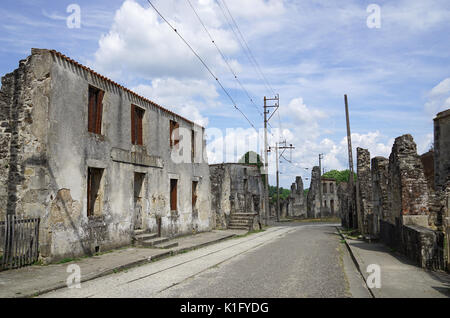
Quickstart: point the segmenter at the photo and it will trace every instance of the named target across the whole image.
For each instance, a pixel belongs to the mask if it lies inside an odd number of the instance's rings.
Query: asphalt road
[[[290,223],[272,227],[263,232],[229,240],[190,252],[83,283],[80,289],[63,289],[41,296],[44,297],[219,297],[224,298],[307,297],[322,298],[369,297],[368,291],[350,259],[346,249],[333,225]]]

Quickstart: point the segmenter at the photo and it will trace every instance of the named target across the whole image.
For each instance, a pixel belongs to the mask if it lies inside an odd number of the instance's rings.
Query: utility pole
[[[277,94],[274,98],[270,98],[264,97],[264,163],[265,185],[265,198],[264,202],[265,208],[265,225],[268,226],[269,210],[269,194],[268,176],[269,178],[268,169],[268,154],[269,148],[268,150],[267,130],[267,126],[269,121],[278,109],[279,107],[279,95]],[[270,112],[269,108],[276,108],[268,119],[267,116]],[[275,105],[268,105],[267,102],[270,101],[275,101]]]
[[[349,183],[350,189],[353,189],[353,163],[352,148],[351,137],[350,124],[349,117],[348,102],[347,95],[344,95],[345,101],[346,120],[347,130],[348,151],[349,165],[350,175],[349,179]]]
[[[346,118],[347,130],[348,152],[349,160],[349,168],[350,172],[349,179],[349,194],[352,198],[354,179],[353,159],[352,150],[351,136],[349,116],[348,104],[348,100],[347,95],[344,95],[345,103]],[[356,216],[358,220],[358,224],[355,224],[355,218],[352,216],[351,220],[348,220],[348,226],[354,228],[355,226],[359,228],[360,217],[359,194],[359,184],[357,178],[356,185]]]
[[[279,160],[280,158],[283,154],[285,150],[290,149],[296,149],[294,148],[291,143],[288,147],[286,141],[282,141],[284,142],[276,142],[275,150],[276,150],[276,172],[277,192],[277,222],[280,222],[280,203],[279,199],[280,195],[279,190]],[[280,155],[279,157],[278,152],[279,149],[282,149],[283,151]]]
[[[321,166],[321,162],[323,158],[323,154],[319,154],[319,190],[320,208],[320,217],[322,214],[322,204],[323,206],[322,199],[323,201],[322,194],[322,189],[321,176],[322,170]]]

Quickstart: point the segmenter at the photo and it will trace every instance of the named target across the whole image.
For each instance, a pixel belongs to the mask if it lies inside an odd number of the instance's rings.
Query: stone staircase
[[[230,216],[230,220],[228,225],[228,229],[245,230],[250,231],[253,224],[253,221],[254,217],[258,214],[252,213],[232,213]]]
[[[149,233],[145,230],[134,230],[133,241],[133,245],[150,248],[154,248],[167,249],[172,248],[178,246],[178,242],[170,242],[170,238],[164,237],[158,237],[158,233]]]

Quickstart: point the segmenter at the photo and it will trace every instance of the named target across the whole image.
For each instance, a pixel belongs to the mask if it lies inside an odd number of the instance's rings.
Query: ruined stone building
[[[444,242],[449,240],[448,217],[449,198],[450,144],[450,111],[439,113],[434,121],[435,131],[434,151],[430,151],[420,157],[417,153],[417,147],[412,136],[408,134],[396,138],[389,158],[376,157],[371,160],[367,149],[357,148],[357,183],[354,191],[343,187],[339,191],[341,206],[347,208],[342,210],[342,223],[350,227],[358,228],[364,237],[377,238],[406,255],[424,268],[441,269],[445,268],[445,259],[449,259],[450,251],[443,248],[449,244]],[[351,222],[353,209],[349,206],[353,204],[349,199],[356,203],[358,222]]]
[[[318,166],[314,166],[312,170],[310,187],[307,196],[307,214],[308,218],[316,218],[331,217],[339,215],[340,207],[338,196],[338,190],[336,180],[332,178],[321,178],[320,174],[320,170]],[[322,196],[322,210],[321,207],[320,196]],[[319,190],[319,184],[321,188]]]
[[[260,219],[264,214],[264,185],[260,169],[254,165],[236,163],[210,164],[211,194],[211,212],[217,229],[240,229],[259,228]]]
[[[50,261],[68,257],[76,257],[131,244],[135,230],[146,231],[170,237],[197,231],[206,231],[212,228],[209,168],[204,155],[204,128],[146,99],[55,51],[33,48],[31,56],[21,61],[18,69],[2,78],[0,98],[0,220],[9,214],[21,217],[37,217],[41,218],[39,242],[41,259]]]
[[[292,217],[307,218],[306,207],[306,197],[304,193],[304,189],[303,182],[301,176],[297,176],[295,182],[291,186],[291,193],[288,199],[287,215]]]

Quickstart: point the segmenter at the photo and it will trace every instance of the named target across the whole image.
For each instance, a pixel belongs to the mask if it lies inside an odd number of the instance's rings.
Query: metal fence
[[[0,222],[0,270],[18,268],[28,265],[30,265],[37,261],[39,254],[39,230],[40,218],[18,219],[13,215],[7,215],[6,220]]]

